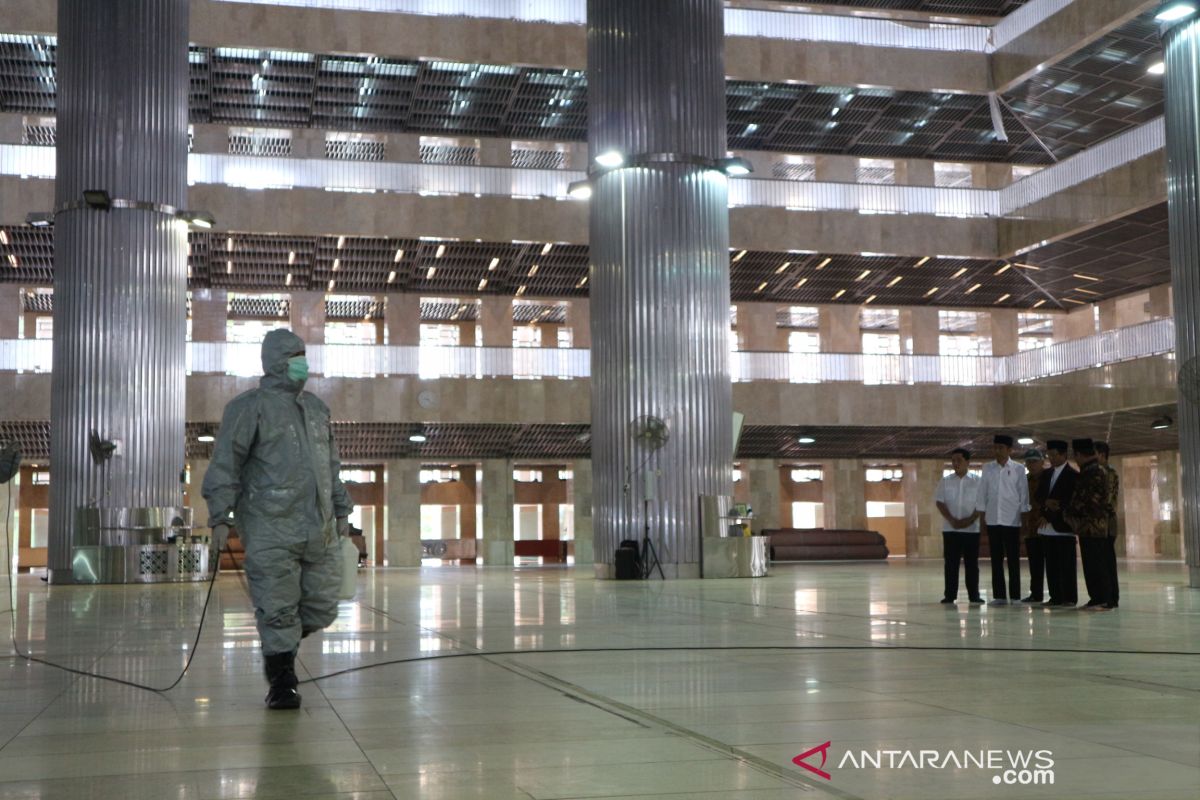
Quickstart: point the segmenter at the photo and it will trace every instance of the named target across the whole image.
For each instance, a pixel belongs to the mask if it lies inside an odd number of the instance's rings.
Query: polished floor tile
[[[940,563],[898,561],[881,564],[782,565],[764,580],[598,583],[581,570],[455,568],[363,571],[358,603],[344,603],[333,627],[303,643],[299,661],[305,707],[296,713],[267,713],[254,621],[239,578],[221,577],[189,672],[176,689],[159,694],[11,658],[0,659],[0,798],[225,800],[235,798],[354,798],[758,800],[807,797],[876,798],[1196,798],[1200,780],[1200,593],[1186,588],[1180,564],[1123,564],[1122,609],[1110,614],[1018,607],[940,606]],[[16,614],[3,617],[4,639],[13,623],[20,648],[57,663],[159,688],[172,683],[192,653],[205,587],[51,587],[24,575],[17,582]],[[1052,774],[1013,771],[1007,784],[1001,767],[869,764],[881,752],[1010,758],[1039,749],[1053,760]],[[827,780],[791,760],[828,741]],[[803,762],[820,769],[819,751]]]

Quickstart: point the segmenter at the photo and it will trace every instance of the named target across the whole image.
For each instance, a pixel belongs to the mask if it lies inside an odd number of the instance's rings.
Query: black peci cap
[[[1014,444],[1014,439],[1010,436],[1002,434],[996,434],[993,440],[993,443],[1007,446],[1011,448]]]

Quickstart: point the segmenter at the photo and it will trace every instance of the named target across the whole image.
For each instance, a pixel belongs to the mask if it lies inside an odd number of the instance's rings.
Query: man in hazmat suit
[[[203,486],[216,546],[223,547],[230,526],[236,527],[245,549],[244,566],[254,606],[270,689],[265,702],[270,709],[292,709],[300,707],[294,663],[301,638],[328,626],[336,619],[341,569],[340,535],[349,535],[348,517],[353,506],[339,476],[340,465],[330,423],[330,411],[323,401],[302,390],[308,374],[304,342],[288,329],[276,329],[267,334],[262,345],[263,376],[258,388],[241,394],[227,405]]]

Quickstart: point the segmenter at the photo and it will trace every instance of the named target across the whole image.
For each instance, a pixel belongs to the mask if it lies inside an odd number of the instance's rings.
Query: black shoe
[[[956,602],[956,599],[950,598],[944,598],[940,600],[940,604],[951,604]]]
[[[972,604],[982,604],[986,601],[981,597],[973,597],[968,600]]]
[[[1051,598],[1051,599],[1047,601],[1042,604],[1043,607],[1052,607],[1062,605],[1062,602],[1056,599]]]
[[[264,669],[270,688],[265,701],[268,708],[273,710],[288,709],[298,709],[301,704],[301,697],[297,690],[298,682],[294,669],[295,653],[289,653],[266,655]]]
[[[1043,602],[1043,598],[1040,596],[1035,596],[1031,594],[1022,600],[1020,601],[1023,603],[1039,603]]]
[[[1100,601],[1096,600],[1089,600],[1084,606],[1086,608],[1090,608],[1104,604]]]

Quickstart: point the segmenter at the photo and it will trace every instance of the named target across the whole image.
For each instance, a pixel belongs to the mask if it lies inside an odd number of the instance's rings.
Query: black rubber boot
[[[294,669],[295,652],[265,656],[265,671],[270,687],[266,700],[267,707],[272,710],[287,709],[298,709],[301,704],[301,696],[297,690],[298,682]]]

